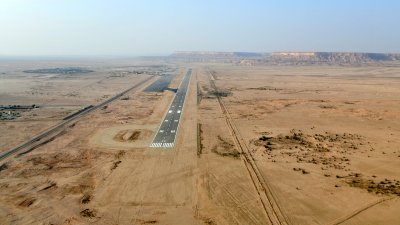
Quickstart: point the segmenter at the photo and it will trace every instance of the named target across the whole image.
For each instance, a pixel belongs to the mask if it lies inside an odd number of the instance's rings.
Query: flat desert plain
[[[22,104],[26,101],[41,105],[40,99],[53,99],[56,110],[46,110],[45,106],[25,113],[15,121],[1,121],[1,147],[4,152],[28,139],[38,132],[60,122],[63,117],[89,104],[95,105],[143,80],[148,79],[115,101],[78,119],[69,125],[56,137],[24,154],[16,154],[2,161],[0,165],[0,224],[228,224],[344,224],[400,224],[400,109],[400,66],[390,65],[353,67],[347,66],[241,66],[226,64],[167,64],[162,67],[154,67],[148,62],[134,62],[147,73],[133,74],[129,62],[115,62],[106,66],[101,63],[93,65],[89,63],[80,66],[93,69],[93,73],[73,77],[71,83],[61,76],[46,77],[20,73],[11,76],[17,65],[8,65],[0,81],[2,87],[11,87],[6,84],[21,85],[20,88],[1,89],[1,104]],[[161,72],[167,68],[174,68],[174,77],[169,87],[176,90],[189,67],[193,71],[174,148],[149,148],[154,136],[174,96],[174,91],[154,92],[144,90],[161,77],[153,73]],[[50,93],[44,97],[36,97],[31,90],[39,90],[31,84],[46,85],[39,92]],[[45,118],[31,121],[34,113]],[[74,96],[62,94],[74,92]]]

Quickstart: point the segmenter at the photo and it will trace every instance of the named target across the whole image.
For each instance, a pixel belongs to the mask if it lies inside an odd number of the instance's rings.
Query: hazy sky
[[[283,51],[347,51],[370,52],[400,52],[400,1],[394,0],[244,0],[107,0],[0,0],[0,55],[133,55],[147,55],[168,54],[174,51],[194,50],[199,51],[249,51],[260,52]]]

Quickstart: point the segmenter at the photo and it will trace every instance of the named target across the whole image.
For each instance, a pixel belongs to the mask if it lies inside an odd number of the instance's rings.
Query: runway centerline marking
[[[189,83],[192,73],[192,69],[188,69],[188,70],[179,87],[166,114],[164,119],[163,119],[159,128],[150,146],[154,148],[172,148],[175,146],[176,136],[178,134],[180,119],[183,112],[183,108],[182,107],[184,103],[187,93]],[[172,109],[178,105],[179,110],[174,110]]]

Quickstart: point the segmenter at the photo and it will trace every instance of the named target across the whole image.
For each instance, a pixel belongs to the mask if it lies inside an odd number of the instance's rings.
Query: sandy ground
[[[122,91],[131,87],[136,83],[148,75],[127,74],[126,71],[138,70],[138,67],[134,67],[136,62],[128,64],[120,63],[80,62],[67,62],[63,63],[57,62],[20,62],[19,64],[10,62],[0,62],[0,105],[30,105],[35,104],[40,107],[29,111],[21,112],[21,117],[14,121],[0,121],[0,152],[6,151],[32,137],[36,134],[60,122],[64,117],[89,105],[95,105],[109,98]],[[25,70],[35,68],[46,68],[67,67],[70,66],[80,66],[94,70],[94,73],[76,74],[32,74],[22,72]]]
[[[152,149],[148,146],[173,97],[173,92],[163,92],[165,94],[141,92],[146,85],[130,94],[128,100],[119,100],[105,109],[94,112],[70,127],[59,137],[27,154],[10,161],[2,167],[0,216],[4,224],[148,224],[156,223],[167,224],[195,224],[202,220],[196,218],[195,211],[197,202],[196,125],[196,82],[192,79],[188,99],[184,110],[188,113],[184,115],[176,148],[169,150]],[[115,135],[124,130],[133,130],[145,133],[131,142],[125,143],[114,140]],[[182,69],[170,87],[177,87],[185,71]]]
[[[395,209],[400,207],[400,148],[400,122],[400,81],[397,68],[302,67],[248,68],[238,67],[214,67],[217,87],[231,91],[232,95],[223,99],[241,136],[249,147],[264,178],[273,191],[283,212],[291,224],[399,224],[400,218]],[[216,110],[205,105],[212,100],[204,98],[203,111]],[[201,85],[207,94],[209,86],[205,80]],[[203,131],[205,138],[209,137],[209,131]],[[208,77],[207,71],[203,71],[203,76]]]
[[[288,224],[400,224],[400,217],[397,212],[400,205],[400,122],[400,90],[399,67],[276,66],[270,67],[251,67],[216,64],[202,65],[182,65],[170,88],[177,88],[188,66],[194,68],[185,104],[176,147],[168,150],[148,148],[173,96],[172,92],[155,93],[143,91],[153,80],[132,91],[125,100],[117,100],[104,109],[93,112],[73,124],[52,141],[26,154],[0,164],[0,224],[242,224],[269,224],[269,212],[259,191],[268,188]],[[33,133],[58,121],[65,111],[58,108],[40,108],[47,111],[37,121],[27,116],[18,121],[3,123],[19,135],[17,140],[25,140]],[[140,77],[125,76],[99,85],[109,93],[118,92],[139,81]],[[209,68],[213,72],[216,86],[228,96],[220,97],[230,115],[224,114],[210,84]],[[245,160],[244,154],[253,159],[261,175],[262,183],[257,183]],[[82,93],[82,103],[95,102],[102,97],[101,92]],[[14,93],[9,90],[7,99],[22,99],[30,95]],[[11,146],[17,142],[8,134],[1,133],[0,137]],[[66,98],[56,98],[57,104],[75,106]],[[24,122],[33,127],[27,132],[22,131]],[[15,66],[11,65],[3,68],[9,74]],[[237,130],[233,133],[227,122],[231,122]],[[51,86],[40,89],[52,91]],[[98,83],[94,83],[91,90],[96,89]],[[250,153],[242,153],[244,147]],[[63,86],[61,93],[69,88]]]

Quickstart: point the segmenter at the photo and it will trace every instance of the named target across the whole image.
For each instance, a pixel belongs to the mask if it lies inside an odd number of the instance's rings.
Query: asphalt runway
[[[175,145],[175,141],[179,126],[180,120],[187,91],[190,78],[192,74],[192,69],[188,69],[188,70],[180,86],[177,91],[175,96],[157,132],[150,147],[157,148],[173,148]]]
[[[162,76],[152,84],[146,88],[145,87],[144,92],[162,92],[168,89],[168,87],[172,80],[175,76],[173,75],[164,75]]]

